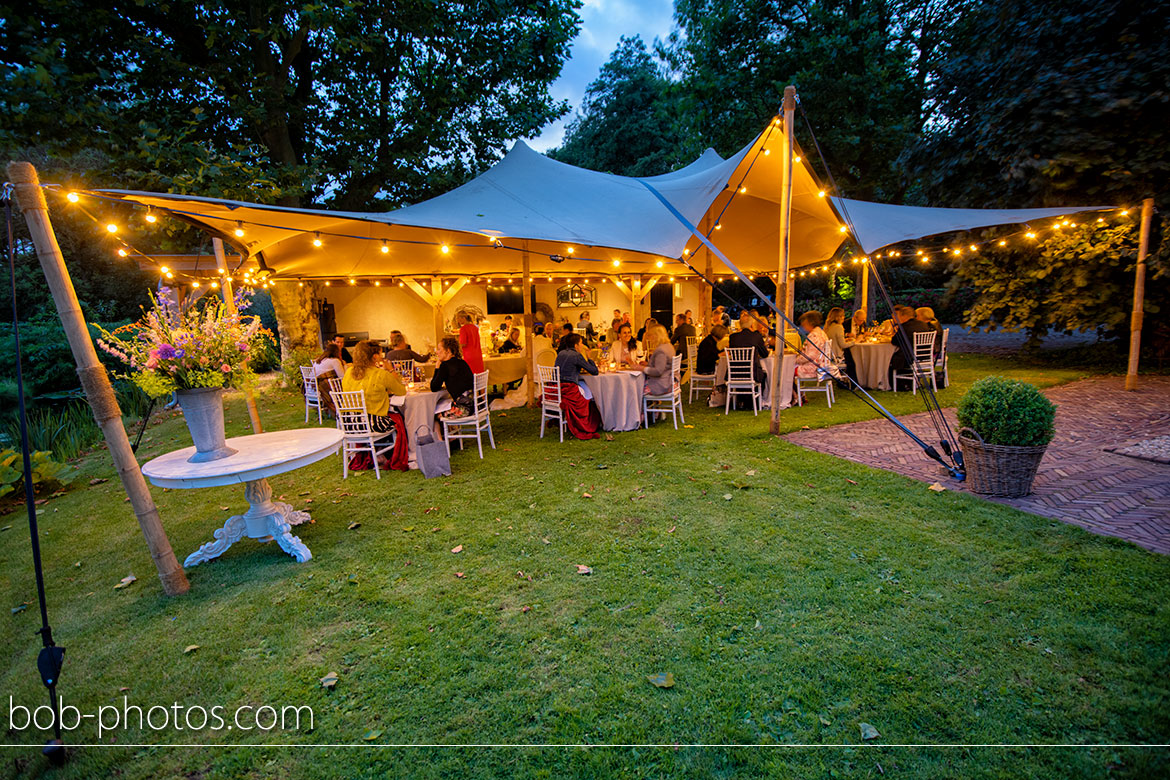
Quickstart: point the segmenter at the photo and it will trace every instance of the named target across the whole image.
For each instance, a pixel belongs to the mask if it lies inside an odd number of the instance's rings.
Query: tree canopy
[[[0,147],[41,146],[58,154],[93,148],[108,156],[119,183],[153,189],[238,197],[288,205],[317,203],[343,209],[385,208],[430,197],[488,167],[512,139],[533,133],[569,109],[549,96],[548,86],[558,76],[579,23],[576,0],[473,0],[461,3],[374,0],[305,4],[279,0],[215,3],[198,0],[43,0],[37,3],[3,3],[0,41],[3,87],[0,91]]]

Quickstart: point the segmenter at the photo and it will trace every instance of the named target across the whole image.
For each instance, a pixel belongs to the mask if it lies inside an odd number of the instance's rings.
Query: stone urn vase
[[[188,462],[199,463],[212,461],[227,457],[238,452],[225,444],[225,430],[223,404],[223,388],[198,388],[176,390],[177,401],[182,411],[196,448],[196,453],[188,458]]]

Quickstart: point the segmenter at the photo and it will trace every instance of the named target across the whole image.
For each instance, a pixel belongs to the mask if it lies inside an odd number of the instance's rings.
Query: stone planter
[[[223,388],[199,388],[176,391],[176,397],[195,445],[196,453],[188,458],[188,462],[199,463],[217,460],[235,454],[236,450],[226,445],[222,394]]]

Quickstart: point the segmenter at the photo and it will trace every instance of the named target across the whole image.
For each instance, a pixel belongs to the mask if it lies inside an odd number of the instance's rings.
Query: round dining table
[[[602,419],[602,429],[609,431],[633,431],[641,426],[643,390],[645,383],[645,376],[641,371],[627,370],[602,371],[597,375],[583,374],[583,378],[592,394]]]
[[[445,411],[451,407],[451,399],[446,390],[430,391],[428,382],[407,383],[407,395],[392,397],[391,403],[400,408],[403,415],[408,441],[409,467],[417,470],[416,448],[418,435],[423,431],[429,431],[437,439],[441,438],[441,427],[434,416],[439,412]]]
[[[852,355],[858,382],[865,388],[881,390],[889,390],[888,372],[891,360],[897,348],[889,341],[879,341],[877,342],[859,342],[847,347]]]

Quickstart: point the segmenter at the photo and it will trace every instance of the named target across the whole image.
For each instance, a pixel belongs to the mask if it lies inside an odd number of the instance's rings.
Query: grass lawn
[[[100,451],[83,460],[81,486],[41,506],[42,539],[54,636],[67,650],[61,691],[66,703],[91,713],[126,696],[133,705],[311,706],[312,731],[117,730],[102,742],[261,746],[253,749],[78,748],[62,770],[49,770],[34,749],[7,748],[0,773],[4,777],[563,777],[763,776],[824,777],[1153,777],[1170,772],[1170,753],[1152,748],[903,748],[894,744],[1164,743],[1170,740],[1170,559],[1063,524],[795,447],[767,435],[767,417],[717,412],[698,404],[686,408],[689,429],[656,428],[589,442],[537,439],[538,415],[525,409],[492,414],[498,449],[480,461],[472,450],[453,455],[454,477],[426,482],[419,473],[358,474],[343,483],[337,458],[271,480],[275,493],[313,513],[315,523],[296,529],[315,557],[299,565],[275,547],[243,540],[217,561],[190,569],[191,594],[165,598],[112,466]],[[35,670],[38,619],[26,524],[18,511],[0,520],[0,585],[12,605],[34,605],[3,620],[3,686],[17,704],[39,706],[45,697]],[[180,561],[245,503],[238,488],[153,492]],[[1083,371],[956,355],[947,406],[978,376],[998,372],[1048,386],[1080,377]],[[359,743],[372,732],[372,743],[651,744],[661,747],[538,748],[280,749],[281,743]],[[782,415],[786,428],[829,425],[873,416],[865,405],[843,394],[830,413],[821,399]],[[300,396],[274,389],[261,394],[261,414],[269,430],[303,425]],[[190,443],[182,418],[172,413],[148,431],[142,459]],[[241,399],[229,398],[229,436],[250,432]],[[882,394],[896,413],[922,410],[909,394]],[[848,745],[828,748],[671,747],[675,745]],[[92,722],[66,738],[72,744],[98,741]],[[5,741],[41,743],[44,733],[9,731]],[[676,684],[658,689],[646,677],[669,672]],[[112,587],[131,571],[140,579],[126,589]],[[331,671],[339,678],[332,692],[318,684]],[[881,734],[863,745],[861,723]]]

